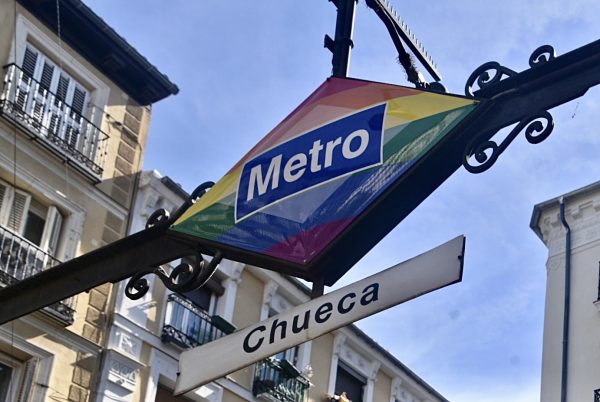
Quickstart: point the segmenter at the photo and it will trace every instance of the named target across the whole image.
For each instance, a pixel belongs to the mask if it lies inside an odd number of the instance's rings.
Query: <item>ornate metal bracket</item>
[[[480,173],[490,168],[513,140],[524,130],[527,141],[532,144],[537,144],[545,140],[551,133],[554,127],[553,119],[548,111],[542,110],[522,118],[517,124],[499,144],[491,139],[499,130],[492,134],[487,132],[475,137],[468,143],[463,156],[463,165],[470,173]],[[495,62],[488,62],[476,69],[468,79],[464,89],[467,96],[473,97],[473,88],[476,83],[480,90],[493,86],[506,77],[517,76],[516,72]],[[554,49],[547,44],[536,49],[529,58],[529,64],[532,69],[540,66],[556,57]],[[471,163],[473,157],[478,164]]]
[[[153,274],[157,276],[168,289],[177,292],[187,292],[202,287],[212,276],[216,272],[218,265],[224,257],[218,249],[209,263],[205,260],[200,252],[187,258],[188,262],[182,262],[174,268],[167,272],[165,268],[161,266],[149,267],[140,271],[131,277],[125,289],[125,293],[128,298],[135,300],[142,298],[149,290],[149,283],[145,276],[149,274]],[[158,227],[163,227],[166,229],[173,223],[191,206],[211,188],[214,184],[213,182],[205,182],[196,188],[180,207],[174,212],[172,216],[164,209],[160,209],[154,212],[148,219],[146,225],[146,229]]]
[[[498,83],[502,78],[516,75],[516,72],[508,68],[501,65],[497,62],[493,61],[485,63],[476,69],[469,77],[465,86],[465,94],[470,97],[473,97],[473,85],[476,83],[480,90]]]
[[[470,173],[480,173],[490,168],[518,134],[524,130],[527,141],[532,144],[538,144],[547,138],[552,131],[554,126],[552,116],[546,110],[539,113],[528,116],[517,124],[500,144],[492,140],[481,141],[481,136],[475,138],[469,142],[463,156],[463,165]],[[477,165],[471,164],[470,158],[473,156],[478,163]]]
[[[223,257],[222,252],[218,251],[209,263],[204,259],[200,253],[196,254],[191,264],[187,262],[183,262],[174,268],[168,274],[163,267],[152,267],[141,271],[131,277],[125,289],[125,293],[128,298],[135,300],[142,298],[149,290],[149,282],[144,276],[151,274],[155,274],[163,283],[168,289],[177,292],[188,292],[201,287],[209,280],[216,271],[219,264]]]

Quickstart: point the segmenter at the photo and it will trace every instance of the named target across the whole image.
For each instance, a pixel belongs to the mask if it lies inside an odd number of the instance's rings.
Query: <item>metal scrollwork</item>
[[[533,68],[541,65],[555,58],[556,58],[556,53],[554,49],[551,45],[544,45],[537,48],[531,55],[529,59],[529,65]]]
[[[128,298],[132,300],[137,300],[143,297],[147,293],[149,289],[149,285],[148,280],[143,276],[154,272],[156,268],[154,268],[141,271],[132,276],[128,282],[125,289],[125,293]]]
[[[534,117],[530,120],[527,127],[525,131],[525,135],[528,142],[532,144],[538,144],[545,140],[552,132],[554,127],[554,123],[552,115],[549,112],[545,111]]]
[[[465,94],[473,98],[474,86],[476,83],[480,90],[484,89],[497,83],[505,77],[515,76],[518,73],[506,67],[501,65],[497,62],[488,62],[477,68],[469,77],[465,86]],[[529,64],[531,68],[539,67],[551,60],[556,58],[556,53],[553,47],[549,45],[544,45],[539,47],[533,52],[529,58]]]
[[[148,280],[144,277],[149,274],[155,274],[167,288],[175,292],[188,292],[201,287],[209,280],[216,271],[219,264],[224,256],[220,251],[217,251],[211,261],[207,262],[200,253],[196,254],[191,263],[183,262],[172,269],[169,274],[163,267],[153,267],[139,272],[130,278],[125,290],[126,296],[133,300],[137,300],[143,297],[148,291],[150,287]]]
[[[152,213],[148,219],[145,226],[147,230],[148,229],[156,226],[160,226],[167,223],[169,221],[169,217],[170,215],[168,211],[162,208],[161,208]]]
[[[475,70],[469,77],[465,86],[465,94],[468,96],[473,97],[473,87],[476,83],[479,89],[483,89],[500,81],[505,76],[513,76],[517,74],[515,71],[501,65],[497,62],[487,62]]]
[[[148,219],[146,225],[146,229],[159,226],[168,226],[174,222],[191,206],[201,197],[205,194],[207,190],[214,186],[214,182],[204,182],[196,188],[178,209],[171,215],[168,211],[163,208],[161,208],[152,213]]]
[[[532,144],[538,144],[547,138],[553,130],[554,125],[552,116],[546,110],[529,116],[521,120],[510,132],[500,144],[492,140],[481,141],[480,137],[476,137],[468,144],[463,157],[463,165],[470,173],[480,173],[490,168],[519,133],[525,130],[525,136],[528,142]],[[478,164],[471,164],[471,158],[474,158]]]
[[[187,292],[202,286],[212,277],[224,255],[218,250],[210,262],[206,262],[200,253],[196,255],[193,264],[183,262],[173,269],[168,277],[166,275],[158,276],[168,289],[179,292]]]
[[[207,190],[214,186],[214,182],[209,181],[201,184],[194,190],[180,207],[174,212],[170,222],[174,222],[190,207],[201,197],[205,194]]]
[[[203,257],[199,251],[188,260],[191,262],[183,262],[167,272],[165,268],[161,267],[152,267],[142,270],[131,277],[126,286],[125,293],[127,297],[133,300],[137,300],[143,297],[150,290],[149,282],[144,276],[151,274],[156,275],[167,288],[176,292],[187,292],[198,288],[204,285],[212,276],[216,272],[218,264],[222,261],[223,255],[221,251],[217,250],[209,263]],[[178,209],[171,215],[164,209],[159,209],[152,214],[148,219],[146,225],[146,229],[161,227],[167,228],[173,223],[190,207],[211,188],[215,184],[212,182],[205,182],[198,186]]]

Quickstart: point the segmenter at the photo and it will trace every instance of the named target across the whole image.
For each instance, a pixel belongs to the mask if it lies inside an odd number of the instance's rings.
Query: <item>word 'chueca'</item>
[[[294,315],[290,323],[284,319],[274,319],[271,324],[269,329],[264,325],[259,325],[247,334],[243,342],[243,350],[247,353],[252,353],[258,350],[262,346],[266,339],[270,345],[285,338],[289,332],[296,334],[309,329],[312,320],[317,324],[322,324],[326,322],[336,314],[344,315],[352,311],[357,305],[366,306],[378,300],[379,298],[379,283],[374,283],[365,287],[360,296],[353,292],[350,292],[342,296],[335,305],[331,302],[324,302],[313,312],[309,309],[302,313]]]

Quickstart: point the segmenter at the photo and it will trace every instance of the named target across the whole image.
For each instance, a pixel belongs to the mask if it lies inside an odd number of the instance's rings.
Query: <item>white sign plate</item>
[[[180,395],[268,357],[371,315],[429,292],[460,281],[462,274],[465,237],[460,236],[425,253],[369,277],[310,301],[283,313],[196,348],[185,351],[181,354],[179,362],[179,374],[175,389],[175,395]]]

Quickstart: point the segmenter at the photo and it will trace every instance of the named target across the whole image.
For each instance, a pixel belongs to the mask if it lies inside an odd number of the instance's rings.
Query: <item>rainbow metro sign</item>
[[[353,79],[333,78],[328,79],[250,151],[218,182],[171,226],[171,233],[180,238],[198,242],[209,252],[220,250],[225,257],[314,281],[319,278],[327,285],[333,284],[437,187],[458,168],[464,148],[453,139],[478,104],[476,100],[398,86]],[[446,150],[455,156],[444,158]]]

